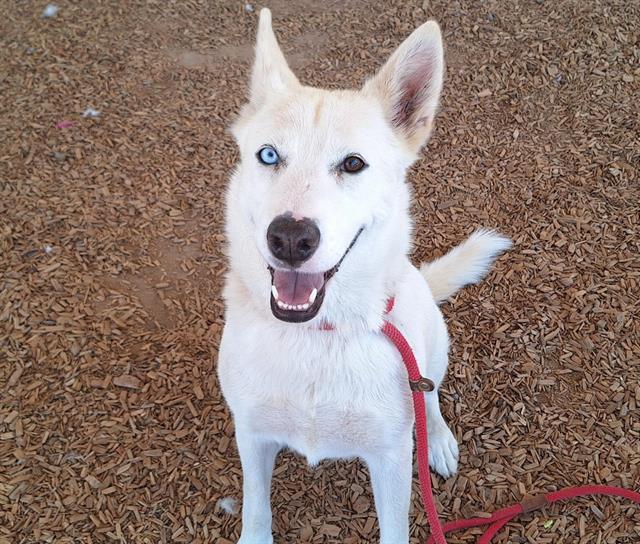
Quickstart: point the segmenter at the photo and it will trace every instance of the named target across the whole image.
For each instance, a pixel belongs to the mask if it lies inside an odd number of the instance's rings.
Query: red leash
[[[618,487],[595,485],[567,488],[545,494],[527,497],[519,503],[498,510],[489,517],[482,517],[456,520],[441,526],[432,492],[428,456],[427,419],[423,392],[432,391],[435,387],[432,381],[422,376],[412,350],[402,333],[391,323],[385,321],[382,330],[399,351],[406,368],[412,393],[416,424],[417,459],[422,497],[432,534],[426,544],[446,544],[445,534],[467,528],[489,525],[484,534],[478,539],[477,544],[488,544],[495,535],[510,521],[519,515],[539,509],[550,503],[578,497],[597,495],[614,496],[624,498],[640,504],[640,493]],[[387,304],[386,314],[392,310],[395,301],[391,297]]]

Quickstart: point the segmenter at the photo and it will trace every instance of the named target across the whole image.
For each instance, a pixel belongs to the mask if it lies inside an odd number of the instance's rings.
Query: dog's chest
[[[320,401],[312,397],[305,399],[281,399],[271,398],[256,404],[250,409],[252,429],[256,432],[268,434],[275,440],[306,456],[310,463],[314,464],[324,458],[347,457],[358,455],[363,451],[373,448],[381,439],[375,434],[381,429],[389,426],[389,419],[382,416],[375,408],[341,403]]]
[[[235,359],[243,361],[242,367],[225,368],[225,362],[221,359],[221,377],[226,398],[235,414],[254,432],[263,434],[305,455],[312,465],[324,458],[359,456],[365,452],[391,445],[401,436],[412,423],[411,405],[405,382],[406,375],[397,355],[383,339],[374,338],[369,342],[349,342],[344,344],[315,337],[316,342],[308,342],[303,349],[297,345],[289,345],[281,338],[276,342],[262,341],[259,347],[246,343],[236,349]]]

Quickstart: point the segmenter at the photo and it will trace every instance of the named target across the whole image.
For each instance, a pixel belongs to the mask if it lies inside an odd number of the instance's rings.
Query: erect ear
[[[413,152],[417,152],[426,142],[430,134],[442,86],[444,66],[442,41],[440,29],[436,21],[428,21],[419,27],[401,44],[375,76],[365,83],[364,93],[375,95],[380,101],[391,124],[406,140]]]
[[[271,11],[267,8],[263,8],[260,13],[255,52],[255,58],[252,73],[250,91],[250,104],[257,106],[261,105],[269,93],[284,91],[291,87],[299,85],[297,78],[290,69],[279,46],[272,28],[271,20]]]

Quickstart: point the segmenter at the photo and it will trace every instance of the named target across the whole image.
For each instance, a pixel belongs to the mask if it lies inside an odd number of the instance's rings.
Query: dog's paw
[[[273,539],[272,535],[264,536],[251,535],[243,533],[240,538],[237,544],[273,544]]]
[[[453,434],[446,424],[436,425],[433,430],[429,429],[428,435],[429,445],[429,464],[434,471],[446,478],[451,476],[457,472],[459,453],[457,441]]]

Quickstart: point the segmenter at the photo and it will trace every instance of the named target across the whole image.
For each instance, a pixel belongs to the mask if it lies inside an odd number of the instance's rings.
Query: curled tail
[[[429,263],[423,263],[420,267],[420,271],[426,280],[437,303],[445,301],[465,285],[476,283],[485,276],[495,258],[501,253],[511,247],[512,243],[509,239],[491,230],[482,229],[475,232],[466,240],[443,256]]]

